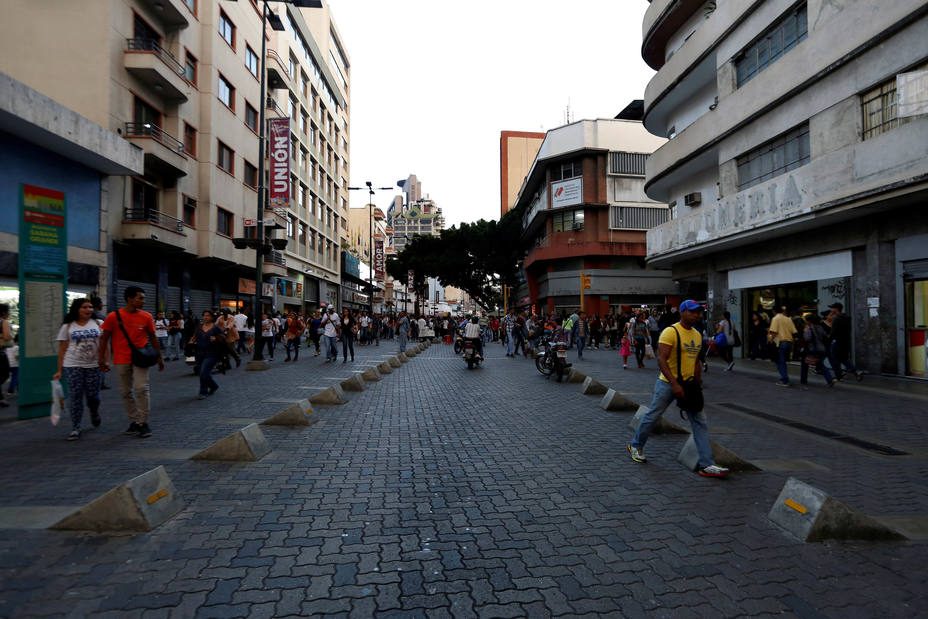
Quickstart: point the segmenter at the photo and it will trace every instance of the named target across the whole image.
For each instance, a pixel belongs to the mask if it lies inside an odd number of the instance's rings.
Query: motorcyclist
[[[472,316],[469,322],[466,323],[464,335],[465,340],[471,340],[476,348],[478,357],[483,360],[483,349],[482,334],[478,316]]]

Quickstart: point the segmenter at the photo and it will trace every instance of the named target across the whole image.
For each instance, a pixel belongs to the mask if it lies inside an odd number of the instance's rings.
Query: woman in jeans
[[[357,323],[356,318],[350,309],[345,308],[341,319],[342,323],[341,333],[343,349],[343,364],[348,361],[349,350],[350,351],[351,361],[354,362],[354,352],[353,343],[357,328]]]
[[[181,333],[183,326],[183,320],[179,312],[173,311],[170,319],[168,323],[168,344],[165,356],[165,360],[178,360],[181,354],[180,345],[182,336]]]
[[[821,318],[813,312],[807,315],[805,319],[806,325],[803,334],[805,346],[801,361],[801,369],[800,382],[805,386],[808,382],[808,370],[810,363],[823,375],[828,387],[832,387],[837,381],[832,375],[830,370],[824,362],[827,356],[826,336],[821,324]]]
[[[83,403],[86,398],[90,412],[92,425],[97,428],[102,423],[99,413],[100,399],[99,395],[100,377],[99,346],[102,330],[98,321],[92,318],[94,309],[89,299],[84,298],[73,301],[56,338],[59,344],[57,372],[51,378],[57,380],[64,376],[68,389],[68,397],[72,426],[72,430],[66,439],[71,441],[80,439],[83,412]]]
[[[198,400],[206,399],[208,395],[212,395],[219,387],[211,373],[218,360],[217,347],[225,347],[225,335],[222,329],[216,324],[213,311],[205,310],[202,316],[202,322],[190,341],[196,345],[197,366],[199,367],[200,386]]]
[[[639,368],[644,368],[645,350],[650,334],[647,319],[642,311],[636,318],[634,324],[634,329],[635,351],[637,362]]]

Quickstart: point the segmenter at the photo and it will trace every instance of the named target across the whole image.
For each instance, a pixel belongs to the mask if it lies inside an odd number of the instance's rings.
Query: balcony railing
[[[125,126],[126,138],[137,137],[151,137],[169,149],[182,155],[184,148],[184,143],[166,132],[161,128],[151,123],[127,122]]]
[[[127,40],[127,47],[128,51],[143,52],[153,53],[175,73],[181,77],[185,76],[185,68],[171,53],[166,50],[154,39],[140,38],[131,38]]]
[[[149,223],[181,232],[185,231],[183,221],[154,209],[142,207],[127,207],[124,211],[124,216],[123,221],[137,223]]]
[[[278,104],[274,98],[269,96],[267,99],[267,109],[275,111],[282,117],[287,117],[288,115]]]
[[[669,209],[662,207],[610,206],[609,229],[644,230],[648,230],[669,221]]]
[[[284,62],[278,52],[272,49],[268,49],[267,54],[268,58],[271,58],[277,61],[278,64],[286,75],[290,78],[288,64]]]
[[[283,251],[273,250],[264,259],[265,263],[277,265],[282,267],[286,267],[286,262]]]

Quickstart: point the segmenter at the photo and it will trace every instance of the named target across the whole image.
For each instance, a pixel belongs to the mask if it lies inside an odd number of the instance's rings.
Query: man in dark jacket
[[[852,330],[851,317],[843,312],[843,304],[836,302],[829,306],[831,310],[831,333],[830,362],[838,380],[843,380],[844,373],[842,369],[842,364],[848,372],[854,374],[858,381],[862,380],[863,373],[856,368],[850,359]]]

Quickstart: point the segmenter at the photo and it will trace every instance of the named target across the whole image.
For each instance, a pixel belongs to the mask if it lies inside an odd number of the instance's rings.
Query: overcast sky
[[[572,120],[613,117],[632,99],[641,98],[653,71],[640,59],[641,23],[648,3],[644,0],[328,0],[351,64],[350,184],[357,187],[369,179],[376,186],[390,186],[414,172],[422,183],[422,190],[442,208],[448,224],[499,217],[499,135],[502,130],[545,131],[563,124],[569,102]],[[367,205],[368,194],[354,190],[350,195],[352,208]],[[396,192],[377,192],[374,204],[385,206]]]

